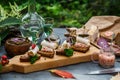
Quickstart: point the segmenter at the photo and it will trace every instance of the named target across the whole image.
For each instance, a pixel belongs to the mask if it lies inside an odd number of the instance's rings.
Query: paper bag
[[[93,25],[97,26],[100,32],[102,32],[110,30],[114,32],[120,32],[120,17],[116,16],[95,16],[91,18],[85,25],[87,27],[91,27]]]

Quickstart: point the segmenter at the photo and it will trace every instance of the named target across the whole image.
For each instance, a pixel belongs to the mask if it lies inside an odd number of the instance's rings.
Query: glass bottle
[[[24,17],[23,15],[22,22],[24,24],[21,25],[20,30],[23,37],[28,37],[28,39],[32,41],[34,43],[36,43],[37,42],[39,38],[41,38],[44,31],[43,27],[45,22],[43,18],[39,15],[37,13],[35,10],[36,6],[35,7],[36,1],[34,0],[28,0],[28,12]]]

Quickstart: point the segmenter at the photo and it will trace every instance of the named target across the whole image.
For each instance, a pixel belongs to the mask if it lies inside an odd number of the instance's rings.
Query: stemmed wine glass
[[[55,34],[53,30],[54,24],[54,19],[50,17],[46,17],[48,18],[44,18],[45,22],[44,26],[44,30],[45,38],[48,38],[48,40],[53,42],[54,41],[58,43],[60,43],[60,37],[56,34]]]
[[[45,18],[44,17],[45,22],[44,27],[44,31],[45,37],[47,37],[53,33],[54,20],[53,18],[49,17]]]

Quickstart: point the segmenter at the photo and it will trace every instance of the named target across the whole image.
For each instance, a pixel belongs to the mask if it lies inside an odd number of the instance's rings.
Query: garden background
[[[54,20],[54,27],[72,27],[76,27],[80,28],[81,27],[93,16],[98,16],[109,15],[120,16],[120,0],[36,0],[36,12],[44,18],[48,17],[52,17]],[[27,5],[28,7],[28,0],[0,0],[0,45],[5,42],[5,40],[11,36],[17,35],[17,33],[20,34],[19,30],[15,30],[15,29],[19,29],[18,28],[22,22],[21,21],[22,17],[26,14],[28,10]]]
[[[41,15],[44,19],[46,17],[50,17],[54,18],[55,22],[55,27],[80,27],[86,23],[92,16],[105,15],[111,15],[120,16],[120,0],[36,0],[36,10],[40,16]],[[16,18],[21,19],[23,15],[27,13],[27,7],[28,3],[27,1],[29,0],[0,0],[0,21],[1,21],[9,17],[18,17]]]

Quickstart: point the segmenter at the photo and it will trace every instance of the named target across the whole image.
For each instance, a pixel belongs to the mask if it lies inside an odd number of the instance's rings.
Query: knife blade
[[[93,71],[92,71],[87,74],[102,74],[113,73],[120,72],[120,68],[109,68],[111,69],[106,69]]]

